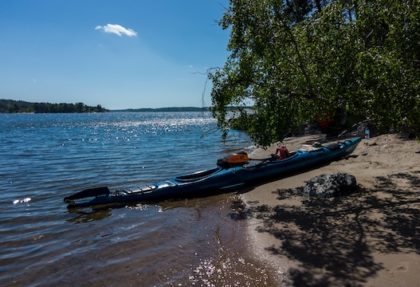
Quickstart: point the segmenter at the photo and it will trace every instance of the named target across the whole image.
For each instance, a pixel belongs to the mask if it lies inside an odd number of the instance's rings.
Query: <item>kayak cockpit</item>
[[[220,170],[222,169],[220,168],[215,168],[213,169],[201,171],[187,175],[175,177],[175,181],[180,182],[187,182],[196,181],[207,177],[215,173]]]

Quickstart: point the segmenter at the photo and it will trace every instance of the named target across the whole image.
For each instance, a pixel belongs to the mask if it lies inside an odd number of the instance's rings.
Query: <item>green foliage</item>
[[[5,100],[0,100],[0,112],[3,113],[75,113],[98,112],[104,112],[108,111],[100,105],[95,106],[97,107],[88,106],[82,103],[70,104],[72,103],[32,103],[23,101]]]
[[[381,131],[408,129],[420,133],[419,57],[420,5],[418,1],[366,1],[320,1],[230,0],[230,6],[220,23],[223,29],[230,29],[231,35],[228,47],[230,55],[223,67],[209,75],[213,83],[212,98],[212,110],[221,128],[227,130],[234,124],[245,128],[257,143],[265,145],[280,139],[303,124],[332,116],[339,107],[357,118],[371,119]],[[239,108],[236,112],[228,111],[225,107],[232,106],[246,107],[253,104],[253,109]]]

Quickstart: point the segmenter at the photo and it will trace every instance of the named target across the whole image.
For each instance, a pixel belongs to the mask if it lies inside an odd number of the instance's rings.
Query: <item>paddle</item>
[[[64,202],[67,202],[72,200],[84,198],[89,197],[93,197],[103,195],[108,195],[110,192],[109,188],[105,186],[101,187],[99,187],[87,189],[81,191],[69,196],[64,198]]]
[[[249,160],[256,161],[266,161],[271,159],[274,157],[270,157],[268,158],[249,158]]]

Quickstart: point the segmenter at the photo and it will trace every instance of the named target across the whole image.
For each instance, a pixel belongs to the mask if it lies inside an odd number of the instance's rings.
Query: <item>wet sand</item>
[[[279,286],[419,286],[420,276],[420,147],[419,141],[402,139],[395,135],[383,135],[378,137],[362,141],[352,155],[346,158],[313,170],[259,186],[247,193],[241,195],[242,200],[246,203],[239,218],[246,218],[248,237],[253,254],[267,265],[274,268]],[[349,196],[333,199],[313,200],[298,193],[293,188],[304,185],[305,181],[317,175],[336,172],[346,172],[355,176],[360,187],[358,191]],[[314,137],[291,138],[284,141],[291,151],[304,143],[319,140],[318,135]],[[257,149],[250,156],[264,158],[274,151],[275,145],[266,150]]]

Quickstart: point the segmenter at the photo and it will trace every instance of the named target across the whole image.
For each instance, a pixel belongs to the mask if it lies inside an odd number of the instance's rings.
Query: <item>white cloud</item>
[[[105,26],[101,26],[99,25],[95,27],[95,30],[99,30],[104,32],[107,33],[115,34],[119,36],[135,37],[137,36],[137,32],[132,29],[128,28],[126,28],[118,24],[106,24]]]

